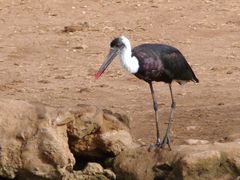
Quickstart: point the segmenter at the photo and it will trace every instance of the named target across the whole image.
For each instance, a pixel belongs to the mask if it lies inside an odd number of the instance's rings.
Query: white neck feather
[[[119,55],[120,57],[120,61],[124,69],[126,69],[128,72],[132,73],[136,73],[138,71],[139,67],[139,63],[136,57],[132,55],[131,45],[129,41],[126,37],[122,36],[121,35],[122,40],[125,45],[125,47],[121,50]]]

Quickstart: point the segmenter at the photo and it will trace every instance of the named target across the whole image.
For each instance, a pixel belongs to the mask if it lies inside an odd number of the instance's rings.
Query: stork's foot
[[[164,136],[164,137],[162,142],[160,146],[162,148],[166,147],[165,146],[165,145],[169,145],[168,146],[171,151],[170,140],[168,133]]]
[[[156,147],[160,147],[161,146],[161,142],[160,138],[157,138],[156,144],[155,145]]]
[[[161,148],[161,143],[160,138],[157,138],[157,140],[155,144],[151,144],[148,149],[148,151],[156,150],[157,149]]]

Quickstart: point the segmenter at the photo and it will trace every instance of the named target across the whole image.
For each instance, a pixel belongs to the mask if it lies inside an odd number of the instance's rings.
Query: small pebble
[[[207,144],[210,142],[206,140],[193,139],[189,139],[184,141],[186,142],[184,143],[191,145],[200,145]]]
[[[186,128],[188,131],[193,130],[194,130],[198,127],[196,126],[187,126]]]

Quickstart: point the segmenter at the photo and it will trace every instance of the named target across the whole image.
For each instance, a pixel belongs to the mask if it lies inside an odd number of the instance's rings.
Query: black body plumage
[[[132,49],[132,56],[134,56],[138,59],[139,63],[139,69],[135,76],[147,82],[156,81],[162,81],[167,83],[171,83],[174,79],[181,84],[182,81],[190,81],[199,82],[191,68],[184,57],[179,50],[171,46],[163,44],[142,44]]]

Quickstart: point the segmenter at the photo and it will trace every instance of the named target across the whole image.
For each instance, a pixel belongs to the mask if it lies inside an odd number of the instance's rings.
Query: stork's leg
[[[158,111],[158,105],[156,97],[154,91],[152,84],[152,82],[149,82],[151,92],[153,101],[153,105],[155,113],[156,129],[157,133],[157,137],[156,146],[160,146],[161,144],[160,138],[159,127]]]
[[[168,125],[166,130],[165,135],[162,142],[161,147],[163,147],[167,144],[170,149],[171,149],[170,142],[169,133],[171,126],[173,122],[173,116],[175,111],[176,105],[175,101],[174,101],[172,89],[171,84],[170,82],[169,87],[171,95],[172,104],[171,105],[171,111],[169,116]]]

